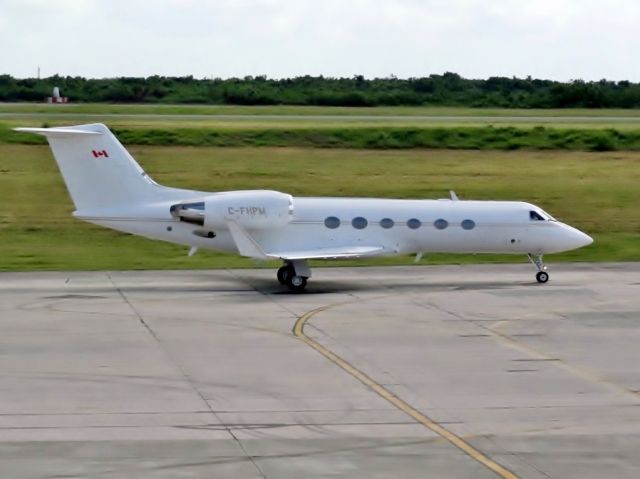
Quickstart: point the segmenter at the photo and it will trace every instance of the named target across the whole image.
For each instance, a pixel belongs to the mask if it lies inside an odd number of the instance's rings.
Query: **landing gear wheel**
[[[549,275],[546,271],[546,267],[543,260],[542,254],[537,254],[529,253],[527,256],[532,264],[536,267],[538,271],[536,277],[537,282],[542,284],[546,283],[549,279]]]
[[[536,275],[536,279],[538,282],[539,283],[546,283],[549,279],[549,275],[547,272],[543,271],[539,271]]]
[[[287,279],[287,285],[292,291],[299,292],[303,291],[305,289],[307,282],[307,278],[302,276],[298,276],[292,273]]]
[[[278,269],[277,274],[277,278],[280,284],[284,285],[287,284],[287,281],[289,277],[294,275],[294,271],[293,273],[291,266],[285,265]]]

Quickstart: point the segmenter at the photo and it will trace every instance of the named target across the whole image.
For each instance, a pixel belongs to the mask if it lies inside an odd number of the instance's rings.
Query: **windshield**
[[[552,216],[545,212],[541,210],[531,210],[529,213],[530,220],[533,221],[557,221]]]
[[[542,210],[538,210],[546,220],[551,221],[557,221],[553,216]]]

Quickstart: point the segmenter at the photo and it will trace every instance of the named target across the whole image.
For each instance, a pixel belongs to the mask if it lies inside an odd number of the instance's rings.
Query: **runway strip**
[[[164,477],[282,479],[345,477],[352,479],[424,478],[471,479],[511,478],[530,479],[640,478],[640,347],[640,263],[596,264],[556,264],[549,284],[539,286],[527,264],[502,265],[339,268],[318,268],[307,294],[292,294],[276,282],[271,269],[152,271],[0,273],[0,477],[32,479],[47,477],[133,477],[144,479]]]
[[[324,306],[308,312],[299,317],[293,328],[294,335],[329,360],[351,375],[381,397],[406,414],[462,451],[473,459],[504,479],[519,479],[515,474],[486,455],[458,436],[407,403],[350,363],[305,334],[304,329],[307,322],[318,314],[329,309],[346,304],[342,302]]]
[[[640,122],[640,116],[530,116],[524,115],[520,116],[456,115],[331,115],[265,114],[166,114],[106,113],[102,114],[94,113],[85,113],[63,112],[0,112],[0,119],[28,119],[51,118],[73,120],[88,120],[95,121],[118,120],[198,121],[244,122],[267,121],[288,121],[295,122],[302,121],[325,122],[369,122],[376,123],[393,122],[458,123],[521,123],[554,124],[589,123],[598,124],[602,123],[631,124]]]

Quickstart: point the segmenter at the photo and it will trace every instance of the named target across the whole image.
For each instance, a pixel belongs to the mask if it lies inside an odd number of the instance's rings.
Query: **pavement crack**
[[[521,342],[512,335],[502,332],[497,326],[503,325],[506,320],[502,320],[492,325],[485,324],[486,321],[477,321],[449,310],[431,302],[425,304],[419,303],[422,307],[434,309],[459,320],[464,321],[477,327],[488,333],[493,339],[506,346],[525,354],[529,356],[529,361],[544,361],[561,369],[570,374],[594,384],[598,384],[607,388],[611,391],[620,394],[630,397],[637,403],[640,399],[640,393],[634,390],[610,381],[606,379],[597,373],[588,369],[570,364],[556,355],[552,355],[536,349]]]
[[[147,331],[157,344],[159,348],[171,362],[186,382],[200,399],[208,410],[230,436],[234,441],[245,456],[252,464],[258,473],[262,478],[267,479],[266,475],[260,466],[256,463],[256,458],[247,451],[242,442],[231,427],[223,421],[212,407],[206,398],[203,393],[189,375],[164,345],[161,339],[142,315],[126,296],[124,292],[115,282],[109,272],[106,272],[107,277],[122,299],[132,311],[140,323]]]

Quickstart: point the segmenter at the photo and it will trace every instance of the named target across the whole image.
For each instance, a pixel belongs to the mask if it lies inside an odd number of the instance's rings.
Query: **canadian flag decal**
[[[108,158],[109,156],[106,150],[92,150],[92,153],[95,158],[105,157]]]

